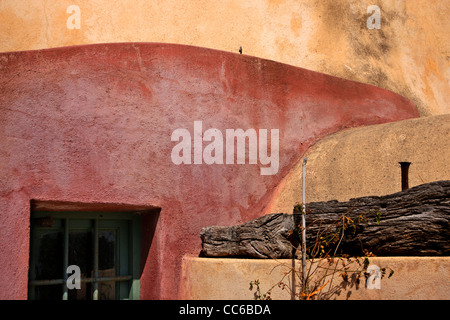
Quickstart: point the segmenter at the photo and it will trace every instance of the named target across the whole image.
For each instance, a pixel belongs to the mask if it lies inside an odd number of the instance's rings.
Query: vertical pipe
[[[399,162],[399,163],[401,166],[401,179],[402,191],[407,190],[409,187],[409,167],[411,163],[412,162]]]
[[[36,252],[35,247],[35,230],[34,226],[31,222],[32,220],[30,219],[30,240],[31,238],[30,245],[30,250],[29,248],[31,258],[33,259],[30,259],[30,264],[29,268],[30,272],[30,279],[35,280],[36,277],[35,272],[35,260],[34,253]],[[29,291],[28,291],[30,300],[34,300],[35,298],[36,286],[34,286],[29,283]]]
[[[305,216],[306,212],[306,191],[305,193],[306,185],[306,164],[307,160],[308,159],[304,158],[302,168],[302,223],[302,274],[303,272],[302,281],[302,291],[304,292],[306,289],[306,220]]]
[[[64,248],[63,252],[64,260],[63,265],[64,263],[63,272],[64,283],[63,286],[63,300],[68,300],[68,295],[67,278],[68,280],[67,270],[69,262],[69,219],[67,218],[65,219],[64,220]]]
[[[291,275],[292,290],[291,291],[291,300],[295,300],[296,284],[296,280],[295,263],[295,249],[293,249],[293,251],[291,265],[292,270]]]
[[[97,280],[98,276],[98,253],[99,249],[98,236],[98,219],[94,219],[94,268],[94,272],[93,293],[93,300],[98,300],[98,284]]]

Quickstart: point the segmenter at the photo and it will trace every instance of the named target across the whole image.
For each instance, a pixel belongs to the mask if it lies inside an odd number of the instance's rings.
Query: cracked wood
[[[306,216],[307,228],[307,247],[314,244],[318,232],[324,228],[331,228],[344,214],[355,222],[355,227],[351,231],[347,230],[339,243],[338,253],[344,253],[352,255],[362,255],[363,249],[367,249],[376,255],[391,256],[427,256],[448,255],[450,251],[450,181],[438,181],[417,186],[394,194],[382,196],[374,196],[355,198],[345,202],[332,201],[308,203]],[[295,253],[295,249],[299,243],[299,234],[300,214],[294,210],[294,214],[276,213],[263,216],[236,226],[212,226],[203,228],[200,235],[202,241],[203,255],[210,257],[292,258]],[[369,218],[367,222],[357,223],[360,215]],[[377,213],[381,214],[379,221],[375,219]]]

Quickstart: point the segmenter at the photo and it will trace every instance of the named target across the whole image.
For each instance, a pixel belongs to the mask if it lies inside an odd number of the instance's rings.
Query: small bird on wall
[[[240,46],[239,49],[239,53],[242,54],[242,46]]]

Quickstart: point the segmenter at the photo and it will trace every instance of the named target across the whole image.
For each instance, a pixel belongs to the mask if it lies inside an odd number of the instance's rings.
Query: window
[[[79,299],[86,300],[119,299],[139,299],[140,287],[140,215],[136,213],[126,212],[60,212],[32,211],[31,216],[30,251],[29,286],[29,299]],[[81,289],[67,289],[67,279],[72,273],[67,274],[66,270],[69,265],[75,265],[79,267],[81,272]]]

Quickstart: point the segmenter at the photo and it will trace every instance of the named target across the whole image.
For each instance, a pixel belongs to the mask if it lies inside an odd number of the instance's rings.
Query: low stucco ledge
[[[184,256],[182,262],[182,272],[179,290],[179,299],[194,300],[252,300],[255,289],[249,290],[249,282],[259,280],[262,294],[274,285],[270,297],[275,300],[291,300],[291,293],[286,289],[282,289],[276,285],[281,279],[288,287],[292,287],[292,277],[289,273],[294,263],[297,271],[301,265],[301,261],[286,259],[280,260],[220,258],[205,258],[189,256]],[[353,281],[344,283],[338,271],[323,290],[321,297],[326,299],[339,300],[444,300],[450,299],[450,257],[369,257],[370,264],[388,270],[380,283],[380,289],[367,289],[364,276],[358,285]],[[354,266],[361,268],[363,264],[363,257],[353,262]],[[394,274],[389,278],[390,269],[394,270]],[[299,281],[297,277],[294,283],[297,287]]]

